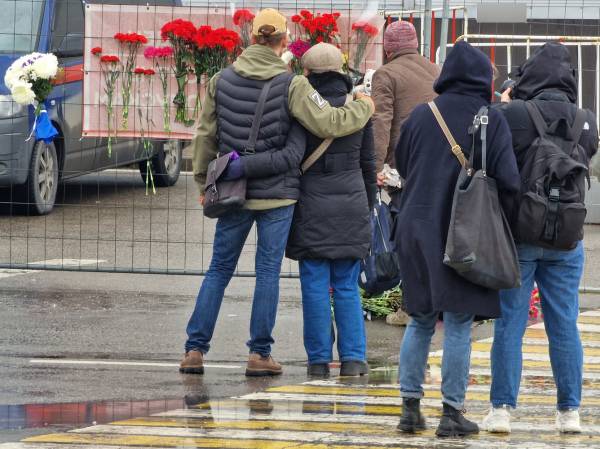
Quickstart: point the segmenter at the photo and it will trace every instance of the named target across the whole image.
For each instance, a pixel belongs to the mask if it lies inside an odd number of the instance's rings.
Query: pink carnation
[[[288,48],[297,59],[300,59],[311,47],[310,43],[309,42],[298,39],[297,40],[291,43]]]
[[[144,55],[147,59],[158,58],[167,58],[173,55],[173,51],[172,47],[167,46],[163,47],[155,47],[149,46],[144,51]]]

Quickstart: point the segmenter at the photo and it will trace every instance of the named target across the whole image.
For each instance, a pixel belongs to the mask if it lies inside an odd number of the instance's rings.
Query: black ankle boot
[[[445,403],[443,405],[443,414],[436,432],[437,437],[460,437],[479,433],[479,428],[477,424],[468,420],[463,416],[463,412],[456,409]]]
[[[426,421],[420,410],[420,399],[414,398],[403,398],[402,413],[397,429],[403,432],[410,433],[426,429]]]
[[[307,368],[307,375],[310,377],[329,377],[330,373],[329,365],[325,363],[318,363],[316,364],[309,364]]]
[[[369,371],[369,367],[367,363],[362,361],[349,361],[345,362],[341,362],[340,376],[355,376],[353,377],[359,376],[368,375]]]

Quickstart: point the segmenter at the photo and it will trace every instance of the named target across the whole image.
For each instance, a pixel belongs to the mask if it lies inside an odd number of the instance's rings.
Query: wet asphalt
[[[183,354],[185,329],[201,280],[200,276],[0,270],[0,442],[17,441],[28,435],[63,430],[170,410],[208,399],[219,399],[260,391],[272,386],[296,384],[306,380],[299,283],[297,279],[283,279],[273,355],[284,365],[284,375],[278,378],[248,379],[244,376],[253,278],[235,277],[224,300],[207,364],[211,364],[204,377],[180,375],[176,367]],[[29,217],[3,205],[0,217],[0,264],[43,262],[56,264],[55,260],[95,261],[91,268],[114,269],[205,270],[210,259],[213,223],[203,221],[196,200],[195,186],[187,175],[174,188],[146,198],[138,173],[123,172],[117,181],[109,174],[93,175],[71,182],[62,191],[62,203],[50,217]],[[403,329],[376,321],[367,323],[369,360],[372,366],[391,368],[377,375],[380,382],[394,382]],[[600,227],[589,227],[586,242],[588,261],[584,283],[588,286],[600,286],[597,267],[600,263]],[[252,271],[254,242],[251,237],[240,262],[240,272]],[[491,336],[491,325],[477,327],[476,339]],[[596,307],[599,296],[583,297],[582,307]],[[282,271],[287,275],[296,273],[295,265],[287,260]],[[440,349],[441,335],[437,333],[431,350]]]

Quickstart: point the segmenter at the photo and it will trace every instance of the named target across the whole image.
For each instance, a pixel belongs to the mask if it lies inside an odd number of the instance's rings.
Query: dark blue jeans
[[[279,295],[279,279],[282,261],[286,246],[294,209],[294,205],[263,211],[237,210],[218,219],[216,227],[211,263],[198,295],[195,308],[187,326],[188,339],[185,345],[185,351],[198,350],[204,353],[208,352],[225,290],[230,281],[247,237],[255,221],[258,237],[255,260],[256,280],[250,323],[250,339],[247,343],[251,353],[256,353],[266,356],[270,354],[273,342],[272,333],[275,324]]]
[[[583,352],[577,324],[579,310],[578,291],[584,264],[584,251],[581,241],[574,250],[568,251],[551,250],[531,245],[518,245],[522,282],[522,287],[500,292],[502,318],[495,321],[495,329],[491,357],[492,376],[491,401],[494,407],[505,405],[516,407],[522,372],[522,339],[527,326],[531,293],[535,281],[538,285],[541,297],[541,304],[545,327],[548,338],[550,359],[557,390],[557,408],[561,410],[578,408],[581,400],[582,386]]]
[[[338,336],[337,341],[338,353],[342,362],[351,361],[366,361],[366,343],[365,328],[360,297],[358,287],[358,277],[360,270],[360,260],[341,260],[308,259],[300,261],[300,271],[304,325],[304,344],[308,357],[309,364],[328,363],[332,361],[333,334],[332,325],[332,316],[330,300],[330,286],[333,290],[335,323],[337,328]]]

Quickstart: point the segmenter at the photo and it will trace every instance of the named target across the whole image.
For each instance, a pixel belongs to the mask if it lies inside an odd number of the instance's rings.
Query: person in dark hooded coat
[[[286,251],[288,257],[299,261],[304,323],[304,344],[308,358],[308,376],[328,376],[332,353],[333,339],[330,287],[333,293],[333,302],[341,376],[358,376],[367,374],[365,327],[358,285],[360,261],[368,255],[371,243],[369,219],[376,200],[377,190],[373,130],[369,121],[364,129],[333,141],[327,149],[301,177],[300,198],[296,206]],[[336,46],[326,43],[319,43],[303,54],[302,63],[311,84],[322,98],[334,106],[343,106],[353,88],[350,78],[342,72],[344,61],[342,53]],[[308,131],[305,159],[310,158],[323,141]]]
[[[491,357],[492,381],[490,396],[492,407],[482,426],[490,432],[510,432],[510,409],[516,407],[520,384],[522,364],[522,340],[528,320],[531,294],[535,281],[540,289],[542,310],[549,343],[549,353],[557,390],[557,430],[564,433],[581,432],[578,410],[581,401],[583,369],[583,352],[577,326],[579,307],[578,291],[583,270],[584,252],[581,240],[574,249],[566,251],[517,243],[522,279],[521,288],[500,292],[502,317],[496,321]],[[538,134],[525,104],[529,101],[538,108],[551,134],[569,143],[577,112],[577,82],[568,49],[563,44],[550,42],[543,45],[517,71],[517,80],[514,86],[503,93],[503,103],[499,108],[504,114],[512,131],[514,149],[520,171],[531,156],[530,149]],[[579,143],[585,153],[584,163],[589,166],[589,161],[598,149],[598,134],[595,115],[587,109]],[[512,221],[516,222],[518,210],[515,206]]]
[[[475,316],[494,318],[500,315],[498,292],[471,283],[443,264],[444,252],[450,220],[455,185],[461,168],[428,104],[417,106],[404,125],[396,152],[397,169],[406,181],[400,206],[396,238],[403,277],[403,296],[406,309],[411,319],[404,336],[400,357],[400,381],[403,411],[398,429],[409,432],[425,428],[425,421],[420,412],[420,399],[423,395],[423,384],[430,343],[439,315],[444,315],[444,348],[442,364],[442,390],[444,413],[436,434],[442,436],[460,436],[478,432],[478,426],[462,416],[470,363],[471,326]],[[492,89],[493,69],[488,57],[465,42],[458,42],[449,54],[434,88],[439,95],[435,101],[451,132],[466,154],[470,153],[473,139],[468,130],[480,108],[489,104]],[[487,172],[497,183],[502,203],[519,189],[520,181],[508,126],[500,111],[490,110],[487,137]],[[481,168],[481,152],[477,147],[474,163],[476,168]]]

